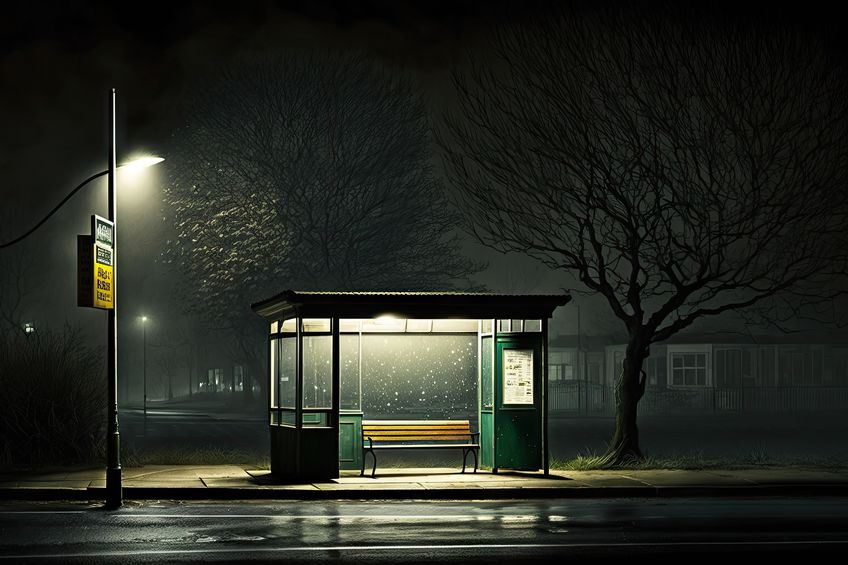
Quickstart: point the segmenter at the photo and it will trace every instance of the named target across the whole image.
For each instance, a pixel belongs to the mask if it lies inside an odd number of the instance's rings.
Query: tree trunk
[[[605,467],[614,467],[641,459],[642,455],[639,442],[639,435],[637,423],[637,411],[638,403],[644,394],[646,379],[646,375],[642,368],[643,359],[648,355],[647,346],[642,345],[643,341],[639,336],[631,336],[623,366],[615,390],[616,412],[616,425],[613,438],[606,452],[601,458],[601,465]]]

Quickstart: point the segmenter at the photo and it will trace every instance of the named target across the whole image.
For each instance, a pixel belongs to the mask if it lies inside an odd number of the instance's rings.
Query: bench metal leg
[[[360,476],[364,476],[367,454],[371,453],[373,461],[373,464],[371,477],[375,479],[376,465],[377,463],[376,454],[372,449],[364,448],[363,453],[362,464]]]
[[[465,473],[466,468],[467,456],[470,452],[474,457],[474,473],[476,473],[478,468],[478,459],[477,452],[476,448],[463,448],[463,462],[462,473]]]

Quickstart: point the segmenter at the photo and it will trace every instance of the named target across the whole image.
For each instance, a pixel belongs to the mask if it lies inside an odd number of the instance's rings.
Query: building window
[[[650,356],[645,361],[645,370],[647,378],[647,382],[648,386],[657,386],[666,382],[666,358],[663,356]]]
[[[715,364],[714,369],[715,373],[715,387],[720,388],[737,388],[741,386],[749,386],[757,384],[753,374],[752,363],[752,355],[750,349],[731,348],[733,349],[719,349],[715,350]]]
[[[778,354],[778,385],[783,386],[814,386],[822,384],[823,350],[819,347],[814,348],[804,347],[789,347],[779,349]]]
[[[830,385],[848,385],[848,348],[837,348],[833,350],[833,370]]]
[[[805,384],[809,373],[807,360],[805,358],[805,352],[798,348],[782,348],[778,350],[778,386],[799,386]]]
[[[223,370],[219,368],[215,368],[207,370],[207,392],[217,392],[223,390]]]
[[[707,386],[707,353],[671,353],[672,371],[672,385],[677,386]]]
[[[765,386],[769,387],[777,385],[777,378],[775,364],[776,353],[774,347],[762,347],[759,352],[758,369],[755,383],[759,386]]]
[[[587,364],[588,380],[593,383],[603,384],[603,353],[591,352],[587,354]]]
[[[550,381],[572,380],[576,378],[574,368],[574,364],[575,352],[568,350],[562,350],[558,351],[549,351],[549,372],[548,376]]]

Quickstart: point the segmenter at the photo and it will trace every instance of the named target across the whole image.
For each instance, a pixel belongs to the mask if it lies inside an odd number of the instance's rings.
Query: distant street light
[[[141,318],[143,333],[143,403],[144,425],[144,434],[146,439],[147,425],[147,397],[146,374],[146,328],[147,316],[142,316]]]
[[[24,326],[23,331],[24,329],[25,334],[29,335],[35,332],[36,331],[34,325],[28,322],[24,324]]]

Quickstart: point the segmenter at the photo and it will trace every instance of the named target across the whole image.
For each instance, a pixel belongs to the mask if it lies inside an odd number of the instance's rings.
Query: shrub
[[[0,467],[30,467],[84,463],[103,460],[107,403],[102,350],[87,345],[78,329],[66,325],[61,331],[44,329],[29,335],[18,332],[0,333],[0,451]]]

